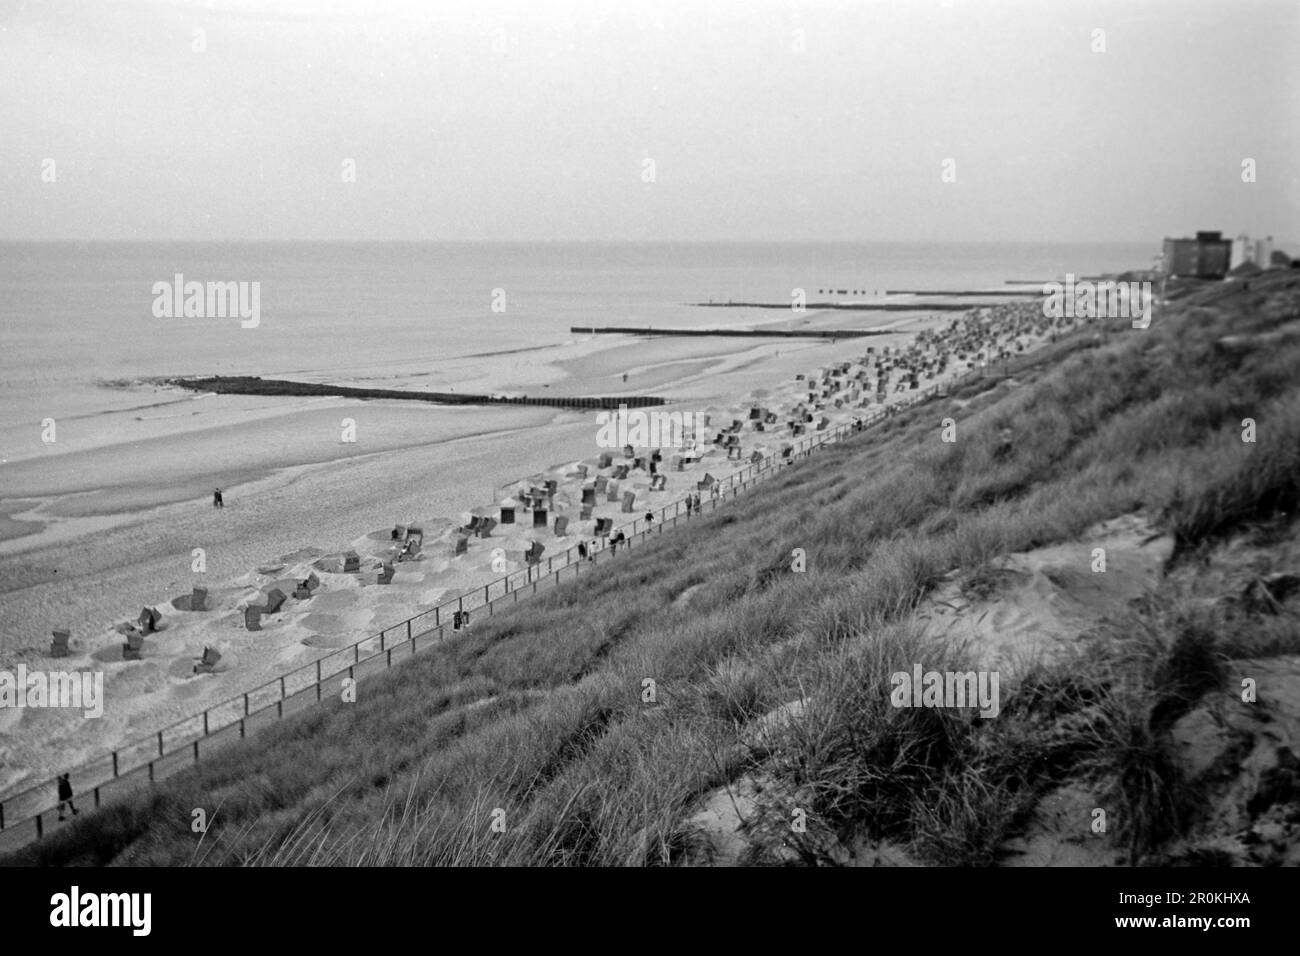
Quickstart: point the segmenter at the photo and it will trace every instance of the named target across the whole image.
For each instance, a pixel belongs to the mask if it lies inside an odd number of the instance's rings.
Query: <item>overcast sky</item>
[[[1034,0],[714,0],[367,2],[360,0],[0,0],[0,238],[629,239],[862,239],[1149,240],[1207,228],[1300,237],[1300,5],[1292,0],[1191,0],[1106,2]],[[1242,182],[1246,159],[1255,163],[1255,183]]]

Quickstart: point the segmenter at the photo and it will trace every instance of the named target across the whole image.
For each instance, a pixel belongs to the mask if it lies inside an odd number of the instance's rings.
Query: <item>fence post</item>
[[[161,730],[157,731],[158,751],[159,757],[164,756],[163,731]]]
[[[321,701],[322,697],[322,688],[321,684],[322,680],[321,659],[316,660],[316,680],[317,702]]]

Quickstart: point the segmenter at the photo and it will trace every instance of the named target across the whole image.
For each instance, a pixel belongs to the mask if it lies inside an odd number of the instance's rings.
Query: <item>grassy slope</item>
[[[779,846],[792,799],[809,811],[810,829],[794,848],[807,861],[837,860],[838,849],[866,835],[899,841],[924,860],[968,864],[988,863],[1040,793],[1074,774],[1098,779],[1121,805],[1126,837],[1136,852],[1157,845],[1190,819],[1163,736],[1171,719],[1219,680],[1224,653],[1295,652],[1294,632],[1219,625],[1155,600],[1120,634],[1089,649],[1085,667],[1033,672],[1003,693],[1002,717],[987,722],[951,711],[891,709],[888,674],[924,660],[927,668],[963,670],[960,649],[921,645],[908,613],[945,571],[977,567],[998,554],[1074,538],[1096,521],[1143,509],[1174,535],[1182,562],[1231,529],[1295,509],[1300,468],[1300,281],[1286,274],[1252,281],[1250,292],[1218,285],[1186,297],[1143,332],[1104,322],[1010,365],[1017,385],[991,378],[833,447],[714,514],[558,590],[480,624],[467,636],[361,685],[357,704],[333,703],[286,721],[194,770],[81,820],[9,861],[23,863],[335,863],[612,864],[672,861],[688,841],[682,822],[703,792],[751,771],[776,781],[755,828]],[[771,738],[760,752],[737,744],[747,721],[805,694],[819,702],[808,719]],[[1224,348],[1219,337],[1280,330],[1264,345]],[[202,841],[189,828],[196,806],[216,818]],[[791,549],[807,551],[808,573],[785,573]],[[1259,423],[1256,445],[1239,440],[1246,416]],[[939,441],[944,417],[957,419],[957,442]],[[642,702],[644,680],[655,681],[656,704]],[[505,833],[490,828],[497,808],[504,811]]]

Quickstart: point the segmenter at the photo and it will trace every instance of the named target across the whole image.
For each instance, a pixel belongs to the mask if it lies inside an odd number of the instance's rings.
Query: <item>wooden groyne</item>
[[[569,332],[577,334],[623,334],[643,336],[716,336],[761,338],[807,338],[844,339],[889,334],[889,330],[771,330],[715,329],[684,329],[641,327],[571,327]]]
[[[1041,288],[1026,290],[964,290],[960,291],[944,290],[888,290],[883,294],[890,295],[910,295],[932,297],[966,297],[995,298],[1041,296]]]
[[[231,394],[275,396],[315,396],[369,399],[392,399],[451,405],[511,405],[542,406],[575,409],[596,409],[617,410],[620,405],[632,408],[666,405],[666,399],[652,396],[588,397],[546,396],[542,397],[485,395],[481,394],[441,392],[417,392],[393,389],[364,388],[283,380],[264,379],[256,376],[208,376],[165,379],[166,383],[192,390]]]
[[[951,303],[920,304],[916,303],[853,303],[831,302],[809,302],[804,307],[805,311],[824,310],[866,311],[887,312],[915,312],[968,311],[973,307],[969,304]],[[789,311],[793,308],[790,302],[770,303],[732,301],[716,301],[691,303],[698,307],[776,309]],[[990,297],[1002,297],[1012,293],[989,293]],[[719,332],[712,334],[724,334]]]

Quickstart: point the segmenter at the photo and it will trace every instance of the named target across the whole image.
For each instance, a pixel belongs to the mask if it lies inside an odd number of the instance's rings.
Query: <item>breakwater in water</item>
[[[548,396],[544,397],[487,395],[481,394],[441,392],[417,392],[393,389],[365,388],[262,378],[254,376],[209,376],[164,379],[164,383],[192,390],[231,394],[282,396],[324,396],[369,399],[397,399],[449,405],[518,405],[568,408],[617,410],[621,404],[630,408],[664,405],[667,400],[653,396],[585,397]]]
[[[808,338],[841,339],[891,334],[890,330],[753,330],[731,329],[684,329],[641,327],[575,327],[570,327],[570,332],[576,334],[623,334],[645,336],[711,336],[773,338]]]
[[[825,302],[808,302],[802,307],[806,311],[837,310],[851,311],[900,312],[919,312],[924,313],[946,311],[967,311],[973,307],[969,304],[957,303],[851,303],[827,301]],[[790,302],[767,303],[761,302],[724,301],[712,302],[691,303],[696,307],[775,309],[790,311],[792,307]],[[989,293],[989,299],[1003,299],[1006,293]],[[857,332],[853,335],[879,334],[867,332]],[[725,334],[720,331],[708,334]]]

